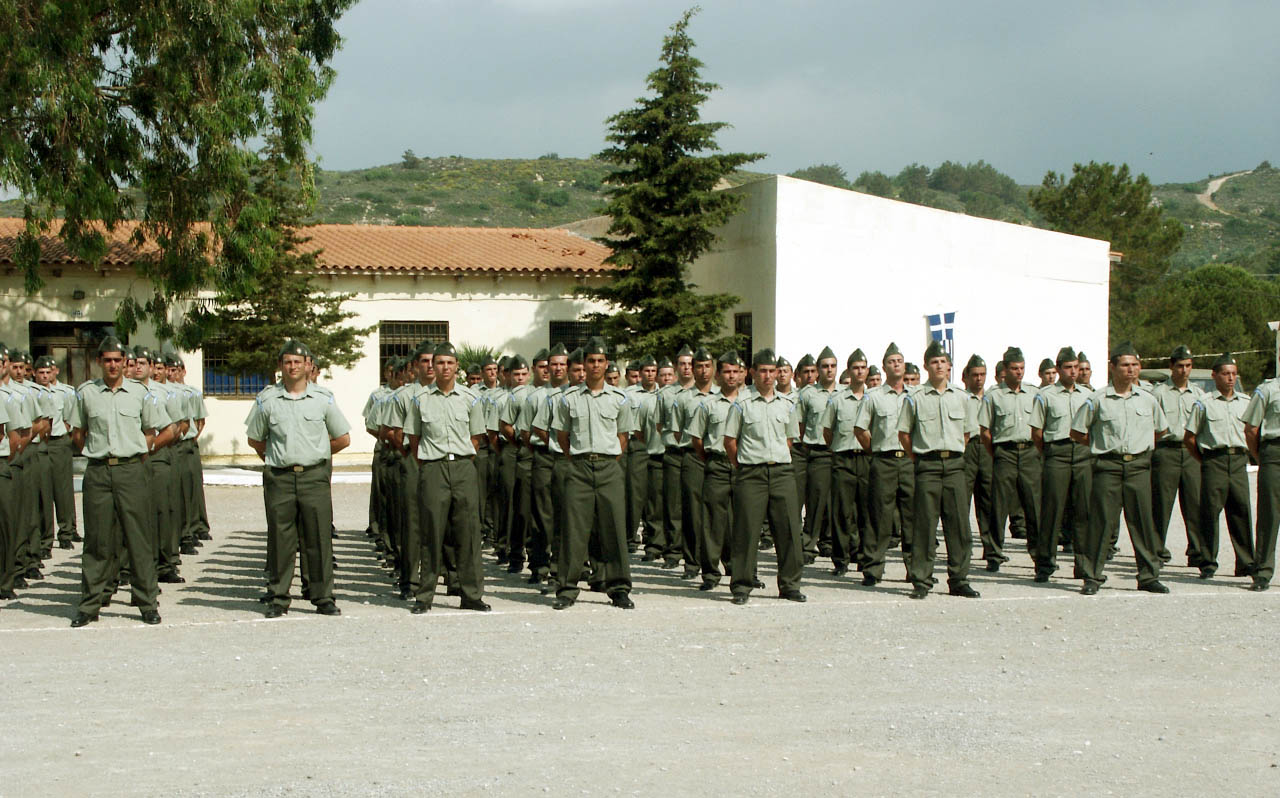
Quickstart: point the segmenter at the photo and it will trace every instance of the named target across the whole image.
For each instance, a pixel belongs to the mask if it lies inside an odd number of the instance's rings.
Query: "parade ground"
[[[209,486],[207,502],[214,539],[182,564],[186,584],[162,586],[160,626],[144,626],[122,589],[95,625],[71,630],[79,586],[79,551],[55,550],[44,580],[0,607],[0,649],[6,722],[0,732],[0,795],[721,795],[1093,795],[1280,794],[1280,590],[1248,593],[1249,579],[1232,578],[1233,559],[1224,528],[1219,575],[1206,583],[1184,564],[1185,535],[1176,514],[1169,538],[1175,561],[1160,577],[1173,591],[1164,597],[1137,592],[1127,533],[1099,596],[1082,597],[1068,562],[1047,585],[1033,584],[1031,563],[1020,540],[1009,542],[1010,564],[990,575],[975,556],[976,601],[946,596],[943,582],[926,601],[910,601],[900,554],[892,553],[886,583],[865,589],[855,575],[836,578],[824,558],[805,570],[806,605],[776,599],[772,551],[761,556],[762,589],[745,608],[730,605],[727,584],[706,594],[674,572],[632,558],[635,611],[613,609],[602,594],[587,593],[565,612],[486,555],[488,614],[460,611],[442,587],[432,612],[414,617],[396,596],[364,533],[368,484],[335,484],[338,618],[320,617],[299,597],[281,620],[262,619],[265,521],[258,487]]]

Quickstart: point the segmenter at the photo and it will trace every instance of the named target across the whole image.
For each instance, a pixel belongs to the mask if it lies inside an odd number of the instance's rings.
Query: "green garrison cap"
[[[513,371],[529,368],[529,364],[522,355],[517,354],[510,357],[508,361],[508,370]]]
[[[651,354],[644,355],[637,361],[640,368],[655,366],[658,366],[655,357]]]
[[[427,340],[422,340],[415,348],[412,354],[412,358],[416,360],[417,359],[424,355],[431,355],[434,350],[434,344]]]
[[[1087,363],[1091,362],[1085,352],[1079,351],[1076,356],[1077,361]]]
[[[485,368],[491,365],[498,366],[498,362],[491,356],[493,355],[486,354],[479,365],[481,368]]]
[[[54,358],[48,355],[44,355],[36,359],[35,365],[35,369],[53,368],[55,364]]]
[[[18,349],[11,351],[10,357],[12,361],[28,364],[28,366],[31,362],[31,358],[30,353],[25,350]]]
[[[310,355],[308,348],[302,343],[294,339],[289,339],[284,342],[278,356],[280,359],[287,355],[294,355],[306,357]]]
[[[776,364],[778,368],[792,368],[794,372],[794,368],[792,365],[785,357],[781,356],[777,356],[776,360]]]
[[[1237,365],[1236,361],[1230,352],[1219,355],[1212,364],[1212,370],[1217,371],[1223,367],[1230,365]]]
[[[579,347],[569,353],[568,360],[569,364],[580,364],[584,363],[585,357],[584,351],[582,347]]]
[[[607,347],[603,338],[592,336],[582,348],[582,354],[585,359],[585,355],[607,355]]]
[[[916,364],[912,363],[905,363],[904,374],[919,374],[919,368]]]
[[[658,360],[656,364],[659,369],[670,368],[674,368],[674,364],[670,358],[665,356]]]
[[[1174,348],[1170,356],[1170,363],[1193,358],[1192,354],[1188,347],[1184,345],[1179,345]]]
[[[771,348],[763,348],[755,353],[752,359],[751,367],[766,366],[775,366],[779,364],[779,359]]]
[[[1043,358],[1039,365],[1038,372],[1043,372],[1047,370],[1055,368],[1055,362],[1048,358]]]
[[[1111,360],[1115,360],[1120,357],[1125,356],[1129,356],[1138,357],[1138,354],[1131,341],[1123,341],[1115,346],[1111,351],[1110,356]]]
[[[174,353],[171,352],[164,355],[164,362],[167,367],[176,367],[180,368],[184,365],[180,358]]]
[[[704,346],[698,348],[693,355],[693,362],[712,362],[714,358],[711,352]]]
[[[938,357],[945,357],[950,358],[945,348],[940,341],[935,340],[930,342],[925,351],[923,359],[927,364],[930,359]]]
[[[511,357],[505,355],[498,359],[497,364],[500,370],[506,371],[510,369],[510,365]]]
[[[816,365],[816,362],[811,354],[805,353],[797,362],[797,368],[802,369],[807,367]]]
[[[619,369],[616,362],[610,361],[606,368],[606,373],[619,373]]]
[[[846,367],[851,367],[856,362],[866,362],[866,357],[864,351],[857,347],[850,355],[847,360]]]
[[[1059,364],[1077,360],[1077,355],[1074,349],[1069,346],[1061,348],[1057,354],[1055,362]]]
[[[739,359],[739,357],[736,350],[730,350],[721,354],[717,360],[718,364],[722,364],[736,365]]]
[[[534,355],[532,359],[532,363],[535,364],[549,360],[549,350],[545,347],[538,350]]]
[[[630,360],[626,365],[626,371],[637,371],[641,368],[638,360]]]
[[[688,357],[692,357],[694,353],[689,344],[685,343],[682,347],[678,352],[676,356],[677,359],[688,356]]]
[[[827,345],[819,354],[817,358],[817,362],[829,359],[838,360],[836,355],[832,349]]]
[[[436,345],[433,350],[433,358],[444,356],[457,358],[456,349],[452,343],[446,341]]]
[[[1006,364],[1012,363],[1025,362],[1025,358],[1021,349],[1014,346],[1010,346],[1005,351],[1001,360]]]
[[[7,346],[2,342],[0,342],[0,359],[8,359],[10,352]]]
[[[970,358],[963,369],[966,371],[977,368],[986,368],[986,363],[982,357],[975,353]]]
[[[868,370],[868,377],[880,375],[880,371],[878,367],[874,365],[871,365]]]
[[[995,367],[995,371],[997,372],[1005,370],[1006,364],[1004,360],[1001,360],[996,363]]]
[[[119,352],[127,357],[126,348],[120,340],[114,336],[106,336],[100,343],[98,350],[99,355],[108,352]],[[11,350],[11,359],[17,351]]]
[[[563,356],[568,356],[569,352],[563,343],[555,343],[548,352],[548,358]]]
[[[885,351],[882,360],[882,362],[892,356],[897,355],[901,356],[902,353],[895,342],[891,342]]]
[[[482,367],[477,364],[471,364],[466,370],[467,376],[480,376],[482,373]]]
[[[155,362],[156,358],[155,354],[145,346],[141,345],[137,345],[132,348],[132,357],[136,359],[144,359]]]

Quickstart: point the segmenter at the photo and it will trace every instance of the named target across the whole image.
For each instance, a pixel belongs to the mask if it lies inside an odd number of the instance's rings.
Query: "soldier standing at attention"
[[[48,465],[44,450],[44,442],[51,426],[49,400],[41,401],[42,390],[30,379],[29,368],[31,359],[29,353],[19,350],[11,356],[11,389],[20,395],[31,423],[31,437],[17,459],[21,464],[18,490],[22,497],[17,525],[18,533],[17,553],[20,573],[27,581],[39,581],[45,577],[40,569],[43,560],[42,500],[47,504],[52,500],[49,495],[42,496],[43,478]]]
[[[641,562],[649,562],[663,559],[666,543],[666,533],[663,523],[663,460],[665,452],[661,437],[660,426],[661,404],[656,394],[662,386],[663,371],[652,355],[645,355],[640,362],[642,379],[640,389],[632,400],[636,425],[635,435],[644,453],[646,475],[644,479],[645,493],[641,498],[644,529],[642,539],[645,551]]]
[[[557,343],[551,349],[549,355],[549,383],[541,389],[532,392],[528,400],[530,413],[528,441],[534,452],[534,460],[531,473],[532,491],[533,534],[529,556],[531,569],[540,582],[544,582],[544,595],[554,589],[551,579],[554,562],[552,558],[552,540],[557,533],[560,475],[564,469],[558,439],[550,434],[553,406],[567,385],[569,354],[563,344]]]
[[[584,380],[559,396],[552,426],[567,466],[564,483],[563,531],[558,552],[558,587],[553,609],[562,610],[572,606],[579,596],[578,582],[584,577],[584,566],[589,556],[614,608],[633,609],[635,605],[630,598],[631,580],[627,551],[625,492],[620,459],[634,425],[628,400],[621,390],[603,382],[608,361],[603,340],[594,337],[582,348]]]
[[[1136,350],[1127,342],[1113,350],[1110,358],[1111,384],[1095,392],[1078,411],[1072,425],[1072,439],[1089,445],[1094,456],[1093,476],[1087,534],[1079,536],[1077,561],[1080,565],[1084,582],[1082,594],[1095,595],[1105,577],[1106,549],[1122,507],[1137,561],[1139,590],[1154,593],[1169,593],[1168,588],[1157,580],[1162,563],[1158,556],[1159,539],[1152,510],[1151,475],[1151,450],[1169,426],[1160,405],[1150,393],[1136,386],[1141,367]]]
[[[71,420],[74,447],[88,459],[82,490],[85,524],[80,603],[71,627],[81,627],[97,620],[112,569],[121,547],[120,535],[125,537],[131,566],[132,602],[141,609],[142,622],[152,625],[159,623],[155,552],[150,533],[148,489],[144,465],[145,455],[173,440],[174,431],[161,403],[147,397],[144,387],[123,377],[124,347],[116,338],[106,337],[99,346],[99,362],[104,376],[81,386]]]
[[[371,484],[369,501],[367,535],[374,540],[377,551],[381,554],[388,552],[383,505],[384,489],[383,484],[386,468],[386,461],[383,454],[384,444],[375,410],[384,399],[390,395],[393,389],[389,386],[394,368],[394,358],[389,358],[382,365],[382,382],[368,397],[362,411],[362,416],[367,434],[375,439],[371,469]]]
[[[913,363],[906,363],[904,367],[904,383],[910,391],[920,386],[920,374],[919,367]]]
[[[979,539],[988,540],[994,516],[992,498],[993,459],[979,435],[971,436],[966,446],[965,463],[967,485],[978,523]],[[973,353],[962,371],[962,382],[969,396],[970,412],[976,423],[984,399],[987,370],[985,362],[979,355]]]
[[[308,595],[318,614],[340,615],[333,596],[332,508],[329,464],[332,456],[350,444],[349,425],[329,391],[309,381],[307,374],[308,349],[301,343],[291,339],[282,346],[278,361],[282,380],[259,393],[246,421],[248,444],[264,462],[263,493],[271,545],[268,619],[279,617],[288,612],[296,555],[300,551],[304,560]]]
[[[732,572],[732,550],[730,545],[733,521],[733,470],[724,447],[724,426],[731,407],[740,394],[745,367],[735,350],[721,355],[717,362],[718,386],[697,408],[684,433],[691,437],[692,446],[704,463],[705,475],[701,499],[707,512],[699,552],[702,580],[699,590],[708,591],[717,587],[723,575],[722,568]]]
[[[763,349],[753,356],[752,375],[755,391],[738,399],[730,408],[724,426],[725,448],[730,462],[735,469],[731,588],[734,604],[745,605],[756,584],[756,566],[761,528],[767,517],[775,538],[778,562],[777,582],[781,598],[802,603],[808,599],[800,590],[803,567],[799,510],[791,468],[790,443],[800,434],[793,404],[774,391],[778,361],[772,350]]]
[[[1085,353],[1082,351],[1077,353],[1078,362],[1077,371],[1077,383],[1084,389],[1090,391],[1094,390],[1091,384],[1092,371],[1090,361]]]
[[[146,389],[146,399],[160,403],[174,428],[169,445],[154,448],[145,463],[145,472],[151,500],[148,518],[151,524],[153,550],[157,553],[158,571],[158,583],[181,583],[185,581],[178,573],[180,548],[179,514],[171,504],[180,492],[173,490],[176,484],[171,454],[174,445],[180,441],[189,424],[185,416],[187,404],[185,394],[169,388],[160,376],[168,372],[162,359],[155,353],[140,346],[135,350],[140,384]],[[180,553],[193,555],[197,552],[193,548]]]
[[[631,431],[629,444],[623,455],[627,504],[628,553],[634,553],[641,547],[641,530],[644,504],[647,496],[647,456],[640,431]],[[632,360],[626,365],[626,385],[623,389],[631,405],[633,419],[639,421],[641,399],[640,390],[640,365],[638,360]]]
[[[913,527],[914,495],[914,468],[902,447],[897,431],[898,418],[907,390],[904,380],[905,361],[896,343],[891,343],[884,353],[882,364],[887,381],[877,389],[867,391],[859,405],[859,413],[854,423],[855,435],[863,449],[872,453],[869,475],[870,534],[865,537],[859,554],[864,586],[873,586],[884,579],[885,560],[895,520],[901,518],[902,529],[910,531]],[[910,553],[904,550],[904,558],[910,568]]]
[[[933,568],[936,555],[936,529],[941,518],[947,553],[948,590],[950,595],[976,599],[981,595],[968,584],[972,536],[968,521],[968,503],[963,456],[971,432],[976,433],[976,423],[971,417],[967,393],[948,381],[951,366],[950,359],[940,342],[932,341],[923,356],[929,381],[905,397],[898,420],[897,429],[903,449],[915,464],[913,526],[902,531],[913,536],[908,577],[913,586],[911,599],[924,599],[934,583]]]
[[[42,462],[40,472],[40,542],[43,559],[50,557],[55,538],[65,548],[70,548],[69,531],[64,533],[62,529],[63,515],[60,511],[55,521],[55,504],[65,511],[66,496],[59,497],[59,486],[70,488],[71,449],[65,420],[66,396],[54,386],[54,358],[45,354],[35,360],[34,367],[34,379],[41,416],[49,419],[49,428],[41,448]],[[55,444],[60,455],[65,453],[65,462],[55,465]],[[74,503],[70,506],[74,515]]]
[[[683,521],[684,513],[681,498],[682,467],[684,462],[684,451],[688,446],[688,441],[681,443],[676,434],[675,407],[680,395],[693,385],[692,369],[693,351],[685,344],[677,355],[675,369],[679,379],[660,388],[657,396],[660,406],[660,431],[664,448],[662,479],[663,489],[663,526],[666,536],[663,554],[663,568],[676,568],[686,553],[687,545]],[[696,558],[685,559],[686,569],[696,566]],[[660,363],[660,374],[664,369]]]
[[[1039,389],[1043,389],[1055,384],[1059,378],[1059,373],[1055,365],[1055,361],[1045,357],[1039,364],[1038,375],[1040,380]]]
[[[486,356],[480,365],[481,380],[476,385],[467,380],[467,386],[475,390],[481,399],[486,423],[486,432],[479,444],[475,459],[478,477],[479,501],[478,511],[482,536],[485,544],[493,545],[502,564],[506,563],[505,553],[498,548],[498,536],[494,521],[493,494],[497,452],[493,445],[496,441],[498,408],[495,399],[504,392],[498,382],[499,364],[490,356]]]
[[[398,554],[396,583],[400,600],[408,601],[416,596],[420,586],[421,527],[418,504],[418,463],[415,451],[408,446],[404,431],[405,421],[414,406],[413,401],[429,384],[428,375],[433,373],[430,365],[435,345],[422,340],[411,354],[409,360],[412,380],[403,383],[381,402],[381,410],[377,415],[385,453],[388,459],[386,483],[392,500],[388,515],[393,519],[392,528],[396,531],[395,542]]]
[[[433,355],[434,383],[415,396],[403,429],[419,462],[418,503],[422,537],[420,552],[421,583],[411,613],[422,614],[431,610],[439,578],[444,569],[444,547],[449,537],[456,547],[457,584],[461,594],[460,609],[490,611],[490,606],[483,599],[482,543],[479,522],[480,493],[474,459],[482,439],[487,435],[484,403],[475,390],[457,383],[457,356],[454,346],[447,342],[436,345]]]
[[[1038,544],[1033,555],[1035,563],[1035,581],[1044,584],[1055,571],[1059,537],[1068,507],[1084,509],[1088,506],[1093,464],[1088,447],[1071,439],[1070,428],[1076,414],[1090,396],[1090,392],[1080,389],[1075,382],[1077,367],[1076,352],[1070,347],[1064,347],[1058,352],[1055,364],[1056,382],[1040,390],[1035,399],[1030,423],[1034,442],[1043,455],[1041,513]]]
[[[1250,399],[1243,416],[1245,438],[1253,457],[1259,464],[1257,483],[1257,510],[1258,514],[1254,546],[1255,566],[1251,591],[1266,591],[1274,574],[1277,533],[1280,528],[1280,376],[1260,384]]]
[[[15,587],[25,588],[27,583],[18,570],[19,523],[23,517],[23,503],[29,499],[19,492],[20,466],[16,465],[23,449],[30,440],[32,423],[21,394],[11,388],[9,349],[0,343],[0,413],[3,435],[0,439],[0,504],[4,509],[0,513],[0,599],[9,600],[16,598]]]
[[[1208,579],[1216,573],[1219,536],[1218,516],[1225,510],[1228,529],[1235,556],[1234,576],[1252,576],[1255,570],[1255,557],[1249,493],[1248,456],[1243,417],[1250,401],[1248,397],[1235,391],[1239,369],[1230,354],[1224,354],[1213,363],[1212,372],[1216,390],[1197,399],[1185,427],[1184,441],[1190,454],[1201,462],[1200,533],[1201,564],[1199,578]]]
[[[1168,433],[1157,441],[1152,463],[1153,500],[1156,524],[1160,540],[1159,555],[1162,562],[1168,563],[1172,558],[1167,546],[1167,534],[1176,495],[1187,535],[1186,557],[1188,567],[1204,568],[1202,549],[1203,537],[1200,530],[1201,510],[1201,463],[1184,444],[1185,428],[1195,403],[1204,397],[1204,392],[1189,381],[1193,361],[1189,348],[1180,345],[1174,349],[1169,359],[1170,379],[1150,390],[1163,411],[1169,427]]]
[[[830,397],[820,421],[824,438],[830,449],[833,464],[832,468],[831,513],[833,530],[832,555],[834,576],[847,575],[849,564],[856,562],[861,569],[859,554],[863,540],[870,536],[870,511],[869,494],[870,454],[855,436],[855,421],[867,391],[865,380],[868,370],[865,354],[859,347],[849,356],[846,370],[850,377],[849,383]]]
[[[775,384],[775,393],[791,402],[794,409],[797,405],[798,399],[798,390],[794,384],[794,368],[785,357],[777,356],[777,364]],[[807,462],[802,453],[797,454],[798,445],[792,447],[792,469],[796,482],[796,510],[802,514],[807,490]],[[771,528],[766,525],[761,536],[761,550],[770,550],[774,545]],[[794,443],[799,444],[798,437]],[[806,564],[809,559],[805,556]],[[799,416],[797,411],[797,422]]]
[[[701,568],[699,549],[703,541],[707,522],[706,509],[703,499],[705,475],[705,460],[693,444],[692,436],[686,432],[699,408],[712,395],[712,380],[716,362],[706,347],[700,347],[692,357],[693,384],[678,395],[673,411],[674,430],[685,456],[681,465],[682,553],[685,565],[682,578],[691,579],[699,575]]]
[[[806,463],[806,493],[804,499],[803,544],[806,564],[814,562],[817,556],[831,557],[833,552],[831,500],[832,474],[832,454],[823,432],[822,419],[830,400],[837,393],[836,373],[838,369],[838,360],[830,347],[824,347],[813,367],[817,373],[817,380],[803,387],[798,394],[798,410],[802,444],[795,448],[803,450]]]
[[[866,387],[868,390],[880,387],[883,381],[883,377],[879,368],[875,365],[871,365],[868,370]]]
[[[521,459],[523,455],[526,476],[531,459],[522,449],[520,439],[516,431],[517,418],[529,388],[530,369],[523,356],[518,354],[507,359],[507,392],[499,408],[499,428],[498,435],[501,455],[499,475],[502,513],[499,526],[504,530],[505,550],[507,554],[507,573],[519,574],[523,569],[525,558],[525,544],[527,531],[528,493],[521,491]]]
[[[205,427],[207,412],[202,391],[199,387],[185,384],[186,368],[182,360],[175,355],[168,367],[170,382],[176,384],[187,393],[189,405],[188,416],[193,422],[175,453],[175,457],[182,493],[182,504],[184,515],[182,522],[182,541],[211,540],[203,484],[203,473],[199,447],[199,438]]]
[[[73,387],[59,381],[60,370],[56,361],[52,359],[52,378],[50,387],[60,394],[63,423],[60,430],[55,422],[49,441],[50,462],[53,475],[53,497],[57,519],[57,537],[61,549],[72,549],[72,543],[82,541],[79,533],[74,500],[73,475],[73,456],[71,443],[69,419],[76,399],[76,393]]]
[[[1018,347],[1010,347],[1003,355],[1004,381],[986,393],[978,418],[984,444],[993,457],[993,496],[994,514],[990,539],[983,541],[983,554],[989,572],[998,572],[1002,563],[1009,561],[1004,552],[1004,526],[1014,507],[1020,504],[1024,512],[1027,529],[1028,550],[1034,555],[1037,546],[1042,470],[1040,455],[1033,443],[1030,424],[1036,391],[1022,383],[1026,360]]]

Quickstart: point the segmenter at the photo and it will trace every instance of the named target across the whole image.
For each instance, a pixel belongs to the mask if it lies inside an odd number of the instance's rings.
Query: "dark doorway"
[[[42,322],[32,321],[28,326],[33,358],[48,355],[53,356],[60,370],[59,381],[75,388],[87,380],[102,376],[97,362],[97,347],[104,337],[115,334],[113,322]]]

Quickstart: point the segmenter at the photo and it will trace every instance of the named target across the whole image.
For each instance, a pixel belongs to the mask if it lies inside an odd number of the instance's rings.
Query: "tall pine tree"
[[[609,117],[608,147],[596,157],[619,167],[610,177],[604,211],[612,220],[606,237],[599,240],[614,251],[608,261],[618,266],[607,285],[580,289],[580,293],[608,304],[614,312],[587,314],[614,345],[628,352],[674,352],[683,343],[727,344],[731,339],[720,338],[724,315],[739,299],[729,294],[700,294],[687,278],[688,267],[716,241],[715,231],[739,209],[741,197],[715,189],[718,183],[741,166],[764,157],[759,153],[721,153],[714,137],[727,123],[701,121],[699,108],[718,86],[699,77],[703,63],[691,54],[694,43],[686,30],[698,7],[686,11],[663,40],[661,66],[646,77],[652,96],[637,99],[637,106]]]

